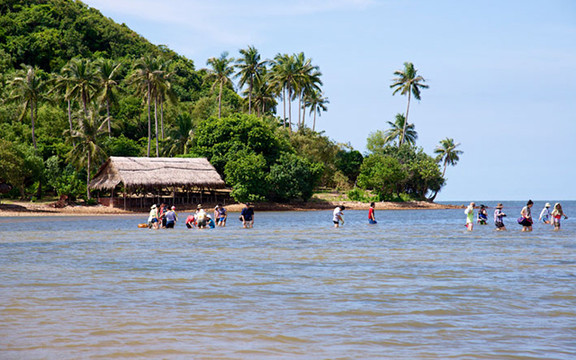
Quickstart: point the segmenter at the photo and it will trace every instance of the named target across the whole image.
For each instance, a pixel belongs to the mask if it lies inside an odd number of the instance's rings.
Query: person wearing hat
[[[227,211],[221,204],[217,204],[214,210],[214,217],[216,221],[216,225],[219,226],[224,227],[226,223],[227,217]]]
[[[464,212],[467,216],[466,221],[466,226],[468,231],[472,231],[473,230],[474,220],[474,209],[475,203],[473,202],[471,202]]]
[[[201,204],[198,204],[196,212],[196,219],[197,227],[200,228],[205,228],[206,226],[206,213]]]
[[[560,203],[556,203],[553,210],[551,214],[553,219],[553,224],[555,232],[556,231],[560,230],[560,221],[563,216],[566,219],[568,219],[567,215],[564,213],[562,207]]]
[[[550,203],[546,203],[544,208],[541,212],[539,217],[539,221],[541,221],[545,224],[549,224],[551,223],[550,219],[551,215],[550,210],[551,205]]]
[[[171,209],[167,211],[165,216],[166,218],[166,227],[167,229],[172,228],[174,228],[176,221],[177,223],[178,218],[177,214],[175,211],[175,206],[172,206]]]
[[[480,205],[480,208],[477,215],[477,223],[480,225],[487,225],[488,217],[487,211],[485,205]]]
[[[150,214],[149,212],[148,224],[149,228],[159,229],[158,228],[158,213],[156,204],[153,204],[151,207]]]
[[[244,229],[245,228],[251,228],[253,227],[254,219],[254,211],[249,202],[247,202],[241,212],[240,219],[242,221]]]
[[[496,228],[497,231],[504,231],[507,229],[506,228],[503,222],[503,218],[507,215],[506,214],[502,212],[503,205],[504,204],[500,203],[496,206],[496,208],[494,212],[494,221]]]

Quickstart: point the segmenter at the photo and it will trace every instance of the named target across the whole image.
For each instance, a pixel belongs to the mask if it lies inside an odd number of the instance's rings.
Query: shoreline
[[[127,210],[99,205],[92,206],[72,205],[61,208],[56,208],[49,205],[52,203],[40,203],[20,202],[14,201],[9,204],[0,204],[0,217],[37,216],[99,216],[122,215],[140,215],[147,216],[149,210]],[[274,203],[258,203],[254,205],[255,211],[307,211],[330,210],[334,209],[337,205],[343,205],[349,210],[369,210],[369,204],[355,201],[311,201],[307,202],[286,204]],[[376,202],[376,210],[431,210],[454,209],[464,208],[462,205],[449,205],[433,203],[422,201],[414,201],[410,202]],[[245,205],[236,203],[225,205],[225,208],[232,213],[239,213]],[[177,208],[177,212],[184,213],[194,212],[197,208],[193,207]],[[204,207],[208,212],[213,209],[215,204],[206,203]]]

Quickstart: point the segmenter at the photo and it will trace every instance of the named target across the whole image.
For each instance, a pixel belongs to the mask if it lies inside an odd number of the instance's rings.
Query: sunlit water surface
[[[509,232],[495,232],[492,222],[466,233],[463,210],[377,211],[378,225],[366,225],[367,211],[346,211],[346,224],[340,229],[332,228],[331,211],[256,213],[255,229],[242,230],[236,214],[231,214],[227,228],[189,231],[181,223],[173,230],[155,231],[136,227],[146,216],[43,218],[34,217],[0,218],[0,359],[121,359],[134,358],[171,359],[576,359],[576,202],[563,202],[568,217],[559,233],[551,231],[552,227],[536,224],[532,233],[522,233],[515,222],[522,203],[505,203]],[[538,214],[544,203],[537,202],[533,212]]]

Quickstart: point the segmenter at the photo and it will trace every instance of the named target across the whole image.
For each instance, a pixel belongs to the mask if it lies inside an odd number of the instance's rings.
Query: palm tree
[[[411,95],[413,95],[417,100],[421,99],[419,90],[427,88],[430,86],[422,84],[426,80],[421,76],[417,75],[417,69],[415,69],[413,64],[409,62],[404,62],[404,70],[398,70],[393,73],[399,78],[393,79],[393,83],[389,88],[396,88],[393,93],[393,95],[400,91],[401,95],[408,95],[408,99],[405,125],[407,124]],[[404,141],[406,128],[405,127],[399,145],[403,145]]]
[[[270,75],[270,86],[278,92],[278,94],[282,93],[282,96],[284,108],[284,127],[286,127],[286,106],[288,101],[288,128],[290,132],[292,131],[291,126],[292,123],[291,118],[291,104],[296,86],[296,79],[298,75],[296,56],[286,54],[277,54],[273,60]]]
[[[188,147],[191,143],[194,132],[193,131],[193,124],[192,119],[189,115],[183,114],[179,114],[175,120],[175,126],[169,133],[168,142],[169,146],[163,153],[168,156],[172,156],[186,154],[188,151]]]
[[[8,83],[12,88],[12,92],[7,100],[10,102],[18,102],[22,104],[23,108],[19,120],[23,119],[28,109],[30,110],[33,146],[37,150],[37,146],[35,134],[35,120],[37,116],[37,108],[40,101],[48,99],[44,94],[45,83],[37,74],[39,70],[38,68],[27,65],[22,65],[23,69]]]
[[[174,73],[169,70],[171,64],[171,60],[166,60],[158,59],[158,69],[153,72],[152,75],[153,96],[155,101],[155,114],[156,112],[156,108],[160,103],[160,112],[161,120],[160,124],[161,130],[161,137],[163,141],[165,137],[164,126],[164,104],[167,99],[172,103],[176,103],[177,98],[172,88],[172,84],[170,80]]]
[[[106,105],[108,124],[108,133],[111,137],[111,122],[110,107],[111,103],[115,102],[117,97],[115,89],[118,85],[117,77],[122,64],[110,59],[100,59],[97,63],[97,80],[100,88],[99,93],[99,102]]]
[[[219,90],[218,103],[219,104],[218,115],[219,119],[221,116],[221,109],[223,86],[228,85],[233,86],[232,82],[230,78],[233,75],[234,69],[230,64],[235,60],[232,58],[228,58],[228,52],[223,52],[219,58],[211,58],[207,60],[207,65],[210,65],[212,68],[210,72],[209,78],[214,79],[214,82],[212,86],[212,91],[217,86],[219,86]]]
[[[295,82],[295,92],[298,96],[298,106],[299,110],[298,118],[298,128],[300,129],[304,126],[305,112],[305,105],[302,104],[302,99],[305,94],[315,91],[320,91],[320,85],[322,85],[322,81],[320,79],[321,73],[318,66],[313,66],[310,59],[306,59],[305,54],[302,52],[294,56],[295,60],[296,75]]]
[[[274,111],[276,107],[277,103],[274,94],[273,90],[268,81],[269,76],[267,70],[264,68],[262,72],[262,76],[255,79],[253,89],[253,104],[256,109],[257,116],[264,116],[267,112]]]
[[[106,155],[99,145],[102,139],[106,134],[106,126],[109,119],[101,119],[97,109],[91,109],[86,116],[82,111],[78,115],[78,128],[70,132],[70,137],[75,140],[75,145],[69,154],[70,159],[82,166],[86,163],[87,175],[87,198],[90,199],[89,183],[91,174],[92,162],[102,160]]]
[[[147,157],[150,157],[151,141],[151,112],[150,108],[153,89],[153,72],[157,70],[158,66],[158,62],[157,59],[151,56],[147,56],[139,59],[134,63],[134,69],[128,80],[129,83],[136,87],[136,92],[143,96],[147,104],[148,122],[148,134]]]
[[[401,141],[402,137],[406,143],[410,145],[414,145],[418,137],[414,124],[406,124],[406,119],[403,114],[396,114],[395,122],[387,121],[391,128],[384,133],[385,137],[384,139],[386,143],[392,142],[398,139],[398,148],[402,145]]]
[[[315,131],[316,115],[320,116],[322,111],[328,111],[326,106],[329,102],[328,98],[324,97],[322,93],[317,90],[313,90],[313,91],[305,94],[304,101],[304,108],[309,107],[310,109],[310,114],[314,114],[313,122],[313,126],[312,130]]]
[[[81,104],[82,103],[85,114],[88,114],[88,104],[91,102],[92,98],[97,91],[98,83],[95,70],[92,62],[88,59],[80,59],[76,58],[71,60],[62,70],[62,71],[70,83],[70,87],[67,96],[80,99]]]
[[[460,143],[455,144],[453,139],[449,138],[445,139],[440,141],[440,145],[435,148],[434,153],[438,154],[437,161],[443,161],[443,167],[444,167],[442,175],[444,177],[447,166],[448,165],[454,166],[459,160],[459,156],[464,152],[456,149],[460,144]]]
[[[48,95],[56,92],[66,101],[67,105],[67,111],[69,123],[69,130],[72,131],[73,129],[72,114],[72,97],[70,93],[71,82],[69,78],[62,74],[58,74],[53,78],[51,82],[53,86],[51,90],[49,90]]]
[[[254,86],[254,83],[260,80],[263,75],[267,61],[261,61],[261,57],[256,48],[250,45],[247,49],[241,49],[239,52],[243,57],[236,60],[237,65],[236,66],[239,70],[236,77],[240,77],[239,84],[240,88],[248,83],[248,113],[251,114],[252,106],[252,98]]]

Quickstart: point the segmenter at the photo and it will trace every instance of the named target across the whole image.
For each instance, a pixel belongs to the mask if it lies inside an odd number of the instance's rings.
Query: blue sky
[[[523,1],[507,0],[464,1],[394,0],[268,0],[188,0],[83,0],[118,23],[125,24],[155,44],[163,44],[194,61],[197,68],[206,67],[206,60],[227,51],[237,57],[239,49],[254,45],[265,58],[272,58],[278,53],[295,53],[303,51],[323,72],[324,91],[330,102],[328,111],[319,118],[316,128],[337,142],[350,143],[358,150],[365,152],[366,139],[371,132],[387,128],[386,121],[393,121],[395,114],[406,112],[406,96],[393,95],[389,87],[395,70],[401,69],[406,61],[412,62],[431,88],[422,91],[422,100],[412,102],[408,122],[414,123],[419,136],[417,143],[430,155],[441,139],[452,137],[464,152],[459,163],[446,171],[447,184],[437,197],[439,201],[526,200],[576,200],[576,20],[576,0]]]

